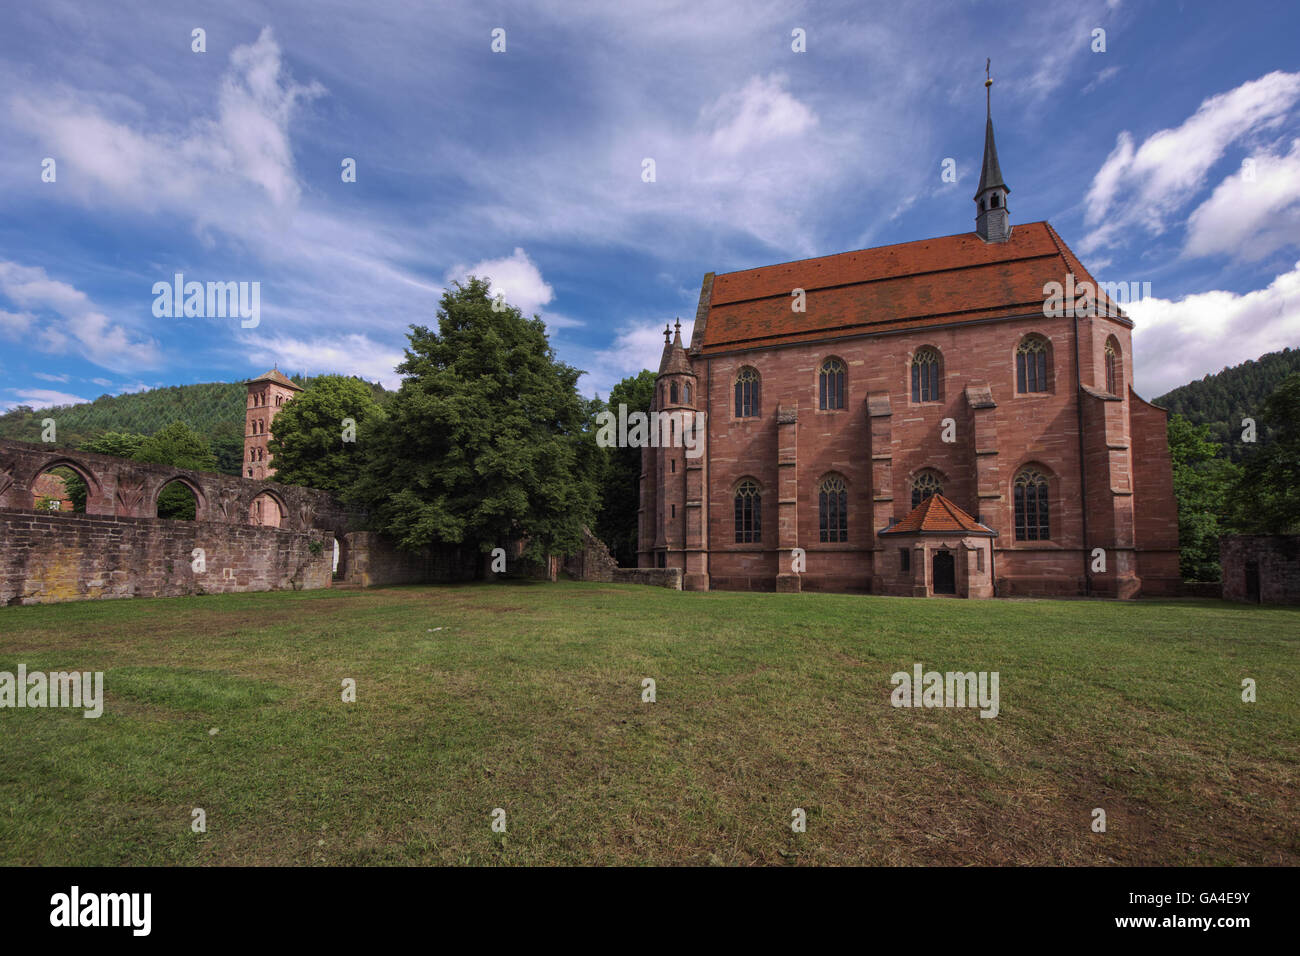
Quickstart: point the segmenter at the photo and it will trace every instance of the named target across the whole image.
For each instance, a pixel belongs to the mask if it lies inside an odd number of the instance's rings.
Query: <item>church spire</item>
[[[1002,242],[1008,239],[1011,231],[1006,204],[1009,188],[1005,183],[998,159],[991,116],[991,87],[993,82],[989,73],[990,61],[986,58],[986,127],[983,162],[980,182],[974,198],[977,206],[976,233],[987,242]]]

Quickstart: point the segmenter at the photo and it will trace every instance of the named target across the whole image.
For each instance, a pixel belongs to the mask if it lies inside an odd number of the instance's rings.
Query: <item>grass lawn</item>
[[[1300,610],[1238,606],[1220,602],[958,601],[805,594],[683,593],[628,585],[487,583],[467,586],[271,593],[0,608],[0,669],[104,671],[106,712],[96,721],[69,710],[0,709],[0,864],[1300,864],[1297,761]],[[924,669],[1000,672],[1000,715],[982,720],[976,710],[891,708],[891,673]],[[191,833],[191,810],[206,810],[208,832]],[[791,810],[806,810],[807,833],[791,832]],[[343,679],[357,680],[357,703],[341,702]],[[1258,684],[1258,703],[1241,702],[1241,681]],[[489,816],[504,807],[508,832],[493,833]],[[1095,807],[1107,811],[1107,833],[1090,830]],[[644,677],[657,682],[657,703],[642,703]]]

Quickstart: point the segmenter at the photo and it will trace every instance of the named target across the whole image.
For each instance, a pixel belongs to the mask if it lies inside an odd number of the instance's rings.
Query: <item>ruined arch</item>
[[[158,485],[151,496],[150,513],[153,517],[159,517],[172,520],[206,520],[208,511],[206,497],[200,485],[196,482],[183,475],[178,474],[163,479]],[[166,510],[170,503],[173,507],[179,503],[179,496],[172,495],[170,502],[166,496],[172,486],[178,486],[189,492],[193,499],[193,517],[177,514],[162,514],[161,511]]]
[[[40,490],[40,478],[59,468],[68,469],[84,485],[85,497],[79,512],[87,514],[100,513],[111,513],[111,501],[106,508],[102,481],[91,467],[65,454],[56,454],[43,461],[37,463],[24,480],[14,483],[23,485],[27,490],[26,500],[22,501],[15,495],[9,506],[31,508],[35,496]],[[69,487],[70,492],[78,494],[77,488]],[[0,473],[0,484],[4,484],[4,476]],[[0,494],[0,504],[4,496]]]
[[[288,529],[291,525],[289,508],[281,496],[270,489],[261,489],[250,498],[246,512],[248,523],[253,525]]]

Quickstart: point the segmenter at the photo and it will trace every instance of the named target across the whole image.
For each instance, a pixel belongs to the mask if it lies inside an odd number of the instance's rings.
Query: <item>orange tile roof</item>
[[[855,251],[723,274],[714,277],[700,350],[705,354],[738,347],[793,343],[806,339],[928,326],[1042,311],[1046,282],[1061,281],[1072,271],[1076,282],[1096,282],[1046,221],[1016,225],[1006,243],[986,243],[974,232]],[[791,294],[796,287],[806,290],[806,313],[793,312]],[[1115,314],[1123,314],[1107,297],[1104,301]]]
[[[994,531],[977,521],[966,512],[941,494],[935,494],[922,500],[902,521],[881,531],[880,535],[889,534],[943,533],[957,532],[981,535],[996,535]]]

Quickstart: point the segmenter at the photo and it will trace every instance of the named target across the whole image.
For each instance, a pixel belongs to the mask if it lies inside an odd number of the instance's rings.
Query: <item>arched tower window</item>
[[[759,390],[760,382],[758,372],[751,367],[743,367],[737,374],[735,382],[735,416],[739,418],[750,417],[757,417],[759,413]]]
[[[911,361],[911,381],[912,401],[915,403],[940,401],[940,355],[935,348],[926,347],[917,350]]]
[[[1017,347],[1016,356],[1017,391],[1021,393],[1045,392],[1049,390],[1048,381],[1048,369],[1049,345],[1043,337],[1038,335],[1031,335],[1025,337]]]
[[[818,491],[820,541],[824,543],[847,542],[847,490],[844,478],[837,476],[828,476],[820,483]]]
[[[845,408],[845,381],[846,369],[843,362],[835,358],[830,358],[823,362],[819,371],[819,409],[824,410],[838,410]]]
[[[670,386],[670,397],[669,402],[674,405],[679,403],[679,389],[677,383],[673,382]]]
[[[1118,343],[1112,335],[1107,339],[1104,352],[1105,364],[1106,386],[1107,391],[1114,395],[1119,395],[1122,387],[1123,377]]]
[[[684,385],[685,397],[685,403],[689,405],[693,403],[693,390],[689,382]]]
[[[1013,481],[1015,537],[1017,541],[1050,540],[1050,529],[1048,495],[1049,489],[1047,477],[1036,468],[1026,468],[1018,473]]]
[[[750,479],[746,479],[737,487],[734,497],[735,543],[754,543],[761,541],[761,496],[757,483]]]
[[[942,493],[942,482],[940,477],[936,472],[927,469],[920,472],[913,477],[911,484],[911,507],[914,508],[927,498]]]

